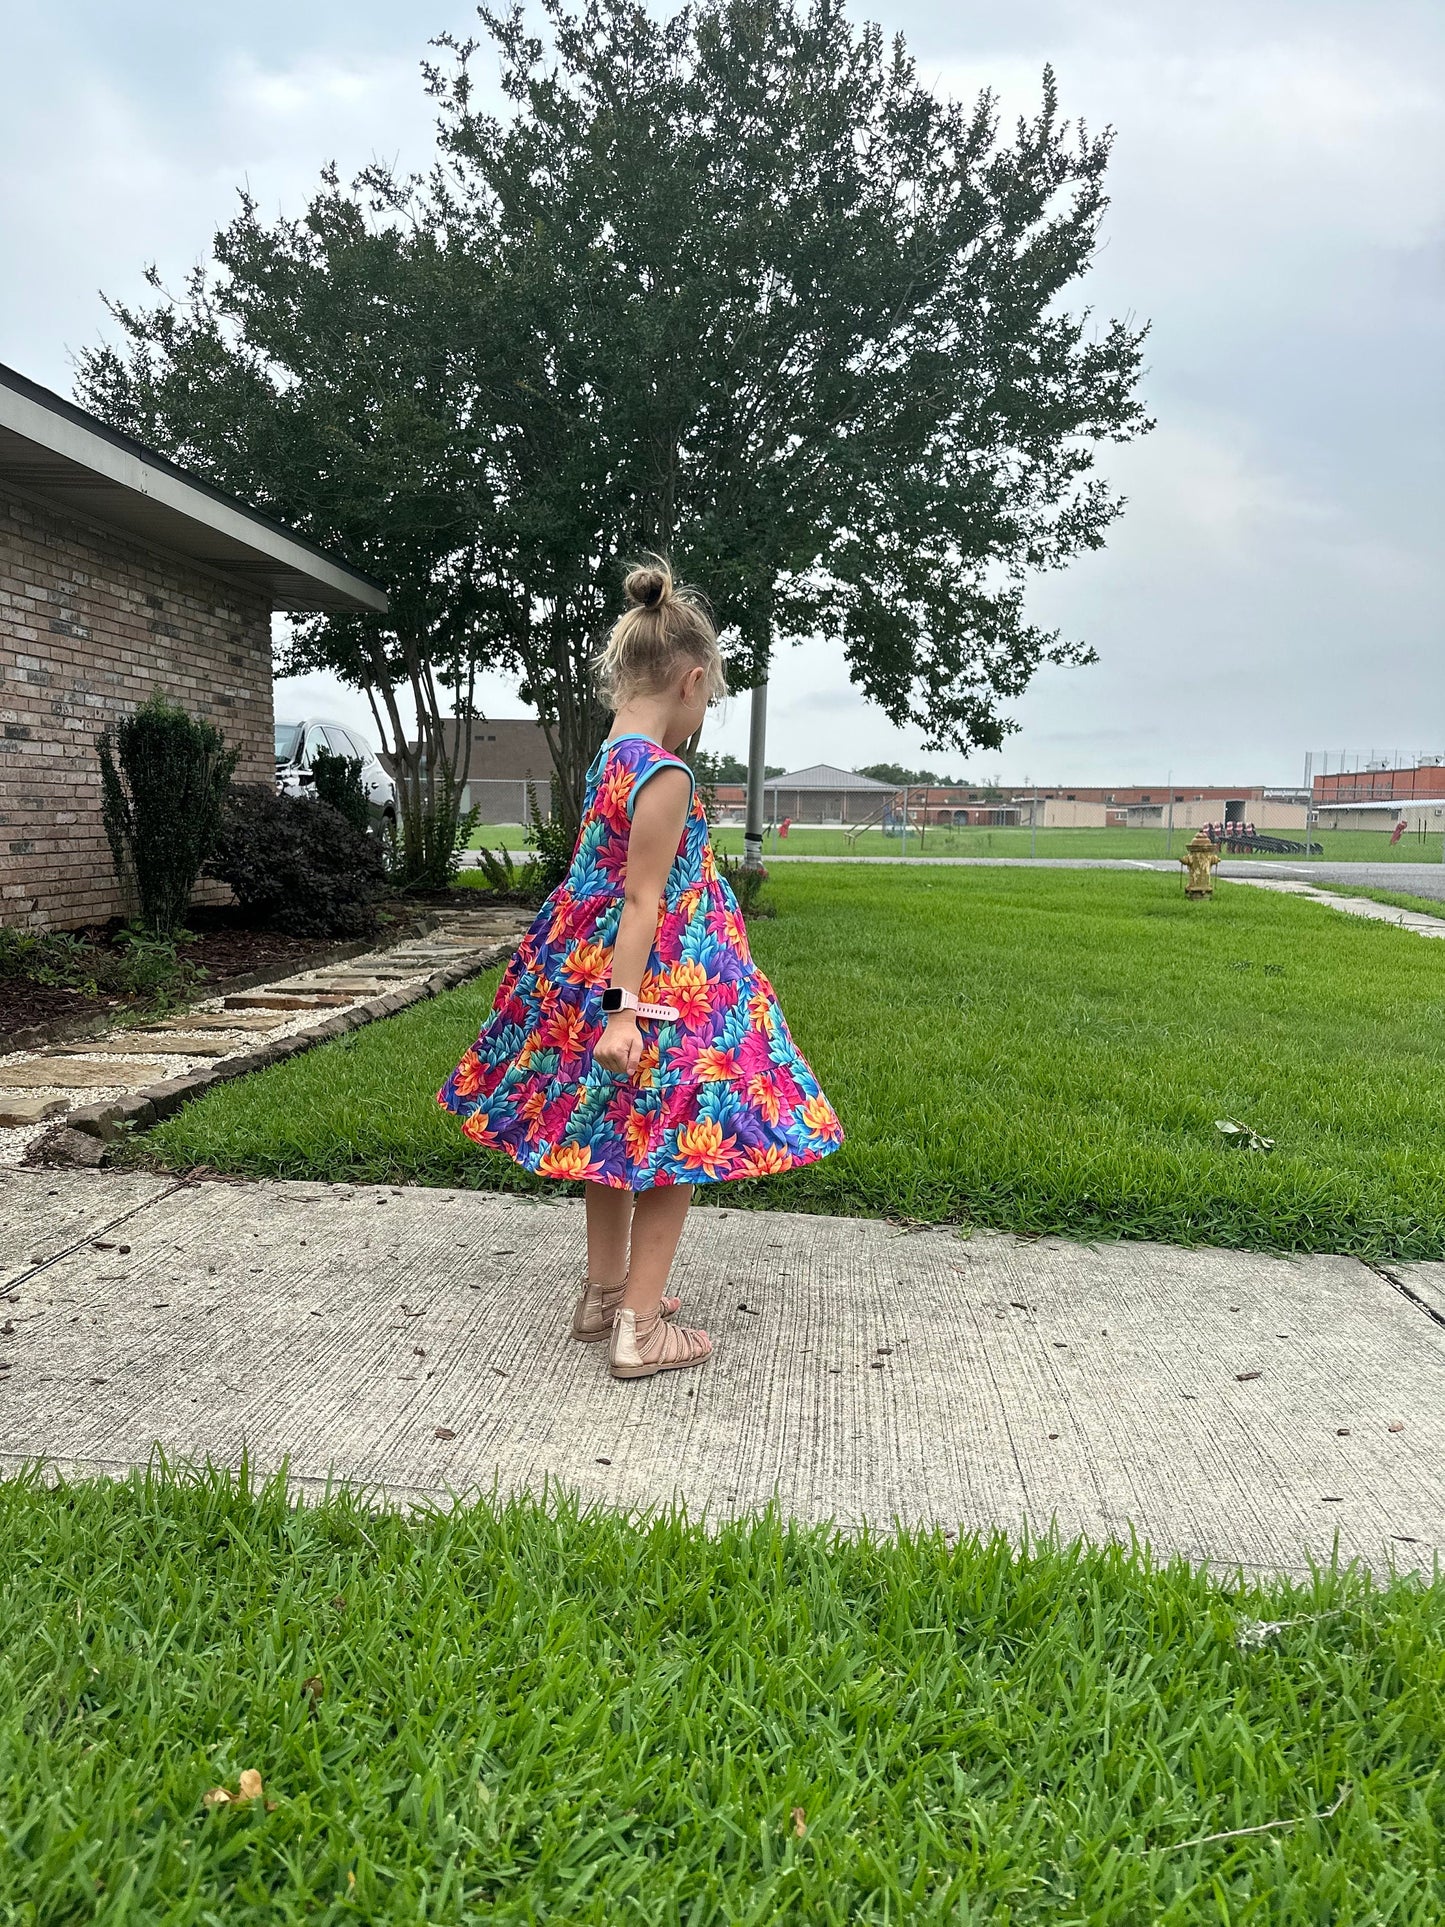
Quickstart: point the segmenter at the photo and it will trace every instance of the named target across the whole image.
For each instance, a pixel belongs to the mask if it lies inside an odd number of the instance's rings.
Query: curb
[[[466,958],[444,966],[417,983],[369,999],[290,1036],[263,1043],[180,1078],[159,1082],[132,1093],[70,1111],[55,1134],[68,1131],[108,1143],[126,1133],[145,1129],[172,1114],[213,1085],[253,1073],[451,989],[479,975],[510,954],[515,944],[505,939]]]

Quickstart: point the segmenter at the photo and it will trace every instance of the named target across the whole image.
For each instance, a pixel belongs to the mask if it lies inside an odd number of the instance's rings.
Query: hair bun
[[[624,590],[629,602],[636,606],[649,609],[657,607],[672,594],[672,581],[670,571],[664,566],[647,566],[632,569],[625,579]]]

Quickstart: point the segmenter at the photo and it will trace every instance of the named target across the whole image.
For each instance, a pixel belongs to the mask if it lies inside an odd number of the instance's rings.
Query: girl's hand
[[[594,1061],[609,1072],[630,1079],[641,1058],[644,1046],[632,1012],[620,1012],[608,1018],[603,1035],[594,1050]]]

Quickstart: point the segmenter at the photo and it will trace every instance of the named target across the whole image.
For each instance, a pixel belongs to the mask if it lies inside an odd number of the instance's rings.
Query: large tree
[[[999,705],[1022,690],[1041,661],[1091,660],[1088,646],[1030,626],[1022,609],[1027,577],[1098,545],[1123,504],[1091,470],[1098,441],[1126,439],[1148,426],[1136,395],[1144,330],[1061,308],[1096,246],[1111,137],[1061,122],[1054,75],[1044,70],[1040,111],[1002,143],[991,95],[964,109],[921,86],[902,43],[851,25],[837,1],[722,0],[659,22],[628,0],[594,0],[580,16],[544,0],[547,43],[531,32],[524,9],[480,10],[482,41],[445,44],[451,61],[430,71],[458,193],[447,214],[453,231],[486,233],[498,264],[535,303],[525,352],[563,406],[587,408],[596,428],[596,527],[590,606],[612,603],[618,553],[660,547],[707,588],[727,629],[735,687],[756,680],[778,641],[820,633],[836,638],[854,681],[898,723],[914,722],[932,746],[997,746],[1009,725]],[[530,683],[546,715],[552,687],[578,674],[590,637],[562,624]],[[479,109],[471,73],[480,51],[501,52],[506,114]]]
[[[444,613],[476,658],[516,670],[549,735],[569,815],[605,720],[590,690],[589,659],[619,600],[623,563],[643,548],[662,549],[710,594],[724,629],[734,687],[751,686],[780,643],[818,633],[834,639],[861,691],[936,747],[997,746],[1010,725],[1003,708],[1044,661],[1091,660],[1088,645],[1030,625],[1022,604],[1028,577],[1100,544],[1123,504],[1092,471],[1096,447],[1148,427],[1136,395],[1144,330],[1064,307],[1093,258],[1111,138],[1061,121],[1054,75],[1045,69],[1039,111],[1002,140],[992,96],[964,108],[920,84],[902,43],[851,25],[836,0],[710,0],[661,22],[628,0],[593,0],[579,16],[545,0],[538,34],[524,9],[481,10],[478,41],[443,40],[427,80],[439,103],[442,161],[424,182],[372,168],[349,195],[330,181],[321,212],[360,263],[374,245],[395,280],[378,318],[365,292],[359,336],[327,319],[325,262],[302,230],[262,229],[248,209],[245,245],[218,250],[226,322],[251,341],[278,293],[268,252],[309,255],[308,334],[277,359],[276,393],[310,392],[320,353],[336,355],[352,421],[372,385],[403,423],[415,400],[412,288],[424,286],[425,412],[416,450],[397,449],[422,524],[430,501],[447,525]],[[131,358],[93,358],[85,373],[92,402],[160,393],[158,373],[182,363],[173,314],[125,315]],[[187,432],[192,376],[186,372],[145,425],[166,446]],[[500,55],[504,108],[485,112],[472,78],[480,54]],[[226,423],[205,419],[184,450],[214,466]],[[309,464],[293,463],[286,511],[308,522]],[[317,645],[354,677],[358,665],[329,624]],[[416,569],[418,622],[433,619]],[[245,459],[269,456],[254,433]],[[354,442],[337,442],[337,477]]]

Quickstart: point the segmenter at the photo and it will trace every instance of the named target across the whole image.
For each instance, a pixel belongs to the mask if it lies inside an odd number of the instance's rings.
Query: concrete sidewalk
[[[1445,1265],[1377,1270],[1339,1256],[1299,1259],[1133,1244],[1097,1247],[716,1207],[693,1212],[676,1274],[691,1316],[712,1330],[719,1352],[708,1368],[626,1385],[610,1380],[600,1348],[573,1345],[564,1332],[584,1254],[581,1206],[454,1191],[174,1181],[123,1172],[0,1172],[0,1468],[39,1458],[103,1473],[145,1463],[152,1449],[271,1469],[285,1457],[303,1488],[338,1478],[410,1498],[561,1482],[589,1501],[634,1508],[677,1500],[710,1517],[750,1511],[773,1497],[802,1520],[937,1521],[958,1529],[1031,1526],[1128,1540],[1230,1567],[1299,1571],[1332,1550],[1377,1567],[1428,1567],[1445,1546]]]

